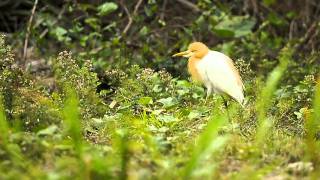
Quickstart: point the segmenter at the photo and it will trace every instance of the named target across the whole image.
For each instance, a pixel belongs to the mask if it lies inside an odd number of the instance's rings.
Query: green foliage
[[[184,103],[197,103],[203,95],[203,88],[193,85],[189,82],[182,80],[173,79],[169,73],[163,70],[156,72],[153,70],[148,68],[142,69],[135,65],[130,68],[127,73],[117,69],[105,72],[104,81],[112,87],[116,86],[118,88],[112,92],[107,96],[111,98],[113,103],[117,103],[117,105],[112,107],[119,110],[128,109],[136,113],[140,113],[144,111],[155,111],[159,109],[163,109],[160,111],[170,111],[174,110],[178,104]]]
[[[104,111],[103,103],[96,92],[96,88],[99,84],[98,79],[96,73],[90,71],[92,68],[90,61],[85,61],[81,68],[77,63],[72,57],[71,54],[65,51],[60,53],[54,65],[54,70],[56,77],[57,81],[57,85],[60,90],[62,97],[60,98],[65,98],[66,93],[65,91],[65,87],[72,87],[76,92],[80,100],[80,107],[82,108],[81,113],[85,119],[100,115],[105,112]]]
[[[118,6],[116,3],[111,2],[107,2],[97,7],[99,17],[100,16],[105,16],[111,13],[116,10],[117,10]]]
[[[23,81],[21,78],[21,73],[20,69],[16,68],[13,67],[14,61],[14,56],[12,52],[10,47],[5,45],[5,43],[4,36],[0,36],[0,56],[1,60],[0,65],[1,70],[0,75],[0,89],[4,98],[4,103],[5,109],[12,109],[13,99],[13,94],[16,94],[18,91],[17,83],[19,85],[23,83]]]
[[[249,19],[248,17],[240,16],[232,16],[230,17],[226,16],[228,17],[223,17],[223,19],[218,24],[214,26],[213,32],[215,32],[218,36],[223,37],[234,37],[238,38],[250,34],[252,29],[255,24],[255,20],[253,19]]]
[[[306,121],[305,126],[307,132],[306,133],[306,137],[305,141],[306,145],[306,150],[308,153],[308,159],[312,161],[313,163],[318,164],[320,161],[319,156],[319,152],[320,146],[319,141],[317,141],[320,128],[319,120],[320,116],[319,117],[320,103],[320,88],[319,81],[316,86],[316,89],[314,97],[313,107],[313,111],[311,114],[310,110],[306,109],[305,109],[303,113],[304,113]],[[320,174],[315,172],[314,176],[318,176]]]
[[[66,126],[67,133],[71,138],[74,144],[73,146],[76,148],[77,155],[78,154],[81,158],[82,154],[82,136],[81,131],[82,133],[81,127],[81,123],[79,120],[78,100],[75,90],[70,87],[66,87],[67,89],[67,97],[66,102],[65,102],[63,111],[65,124]]]
[[[197,166],[209,156],[213,154],[217,156],[219,150],[223,149],[227,142],[230,137],[226,136],[218,136],[218,133],[222,126],[227,122],[227,118],[226,114],[224,115],[219,114],[218,109],[216,109],[215,113],[215,117],[211,119],[206,128],[202,133],[199,138],[194,148],[193,152],[189,161],[186,165],[183,173],[184,173],[183,179],[188,179],[194,174],[197,169]],[[202,167],[202,171],[206,170],[209,172],[208,177],[212,176],[214,173],[214,169],[216,169],[219,162],[215,162],[214,164],[207,165],[210,167]]]
[[[272,100],[272,96],[276,89],[278,83],[279,83],[280,79],[287,68],[293,52],[292,51],[291,47],[290,46],[284,48],[279,55],[279,59],[280,63],[271,73],[268,78],[265,86],[261,93],[261,97],[257,103],[257,109],[258,113],[257,117],[259,128],[258,126],[256,141],[259,147],[263,142],[264,142],[267,137],[267,132],[268,134],[269,129],[272,125],[273,121],[271,118],[267,118],[267,111],[268,109],[271,105]]]
[[[4,145],[6,145],[9,137],[8,131],[9,133],[9,128],[7,122],[6,117],[3,106],[3,99],[1,95],[0,97],[0,104],[1,102],[0,109],[0,124],[1,132],[4,132],[1,135],[1,143]]]
[[[32,25],[26,62],[22,61],[21,54],[25,35],[24,31],[8,34],[7,38],[12,47],[5,45],[4,36],[0,38],[0,125],[0,179],[103,179],[249,179],[306,179],[319,177],[319,111],[319,67],[319,19],[317,3],[313,0],[303,4],[291,0],[284,2],[274,0],[252,1],[211,1],[207,0],[187,1],[93,1],[89,3],[68,1],[59,4],[50,0],[39,2]],[[233,100],[228,101],[231,122],[227,122],[227,111],[221,102],[221,98],[215,95],[205,101],[205,88],[187,80],[186,60],[172,60],[171,55],[180,50],[185,50],[191,41],[204,41],[211,49],[224,52],[234,60],[245,84],[246,105],[243,109]],[[30,0],[0,2],[2,23],[0,27],[12,28],[6,14],[12,19],[20,16],[1,7],[19,8],[16,4],[22,3],[24,9],[33,6]],[[25,64],[34,68],[35,72],[21,67]],[[48,85],[46,79],[52,79]]]
[[[0,55],[1,61],[0,65],[1,69],[0,76],[0,89],[4,104],[4,108],[6,113],[7,118],[9,119],[18,126],[21,126],[28,130],[35,129],[45,126],[53,122],[57,122],[59,116],[56,112],[56,108],[50,98],[46,96],[44,92],[41,92],[27,74],[17,67],[14,61],[14,56],[10,47],[5,45],[3,35],[0,39]]]

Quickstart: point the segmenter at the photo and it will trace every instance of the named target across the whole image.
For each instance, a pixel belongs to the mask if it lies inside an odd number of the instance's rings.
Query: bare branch
[[[133,20],[132,18],[136,15],[138,10],[140,6],[143,1],[144,0],[139,0],[135,6],[132,16],[131,15],[129,11],[125,5],[126,4],[121,3],[127,15],[129,20],[128,19],[128,23],[124,29],[122,33],[124,36],[127,33],[130,28],[132,24]]]
[[[160,15],[160,20],[164,21],[165,11],[167,3],[167,0],[164,0],[162,7],[162,11]]]
[[[33,20],[35,13],[36,8],[38,3],[38,0],[35,0],[31,13],[31,15],[29,19],[26,35],[24,43],[23,56],[23,64],[25,64],[27,55],[27,52],[28,42],[31,30]]]
[[[196,12],[200,12],[200,10],[196,5],[191,2],[190,2],[187,0],[177,0],[177,1],[187,7]]]
[[[311,39],[316,32],[317,35],[316,31],[319,26],[317,22],[319,21],[316,21],[312,23],[303,37],[300,38],[298,43],[295,43],[297,44],[293,47],[296,49],[298,49],[302,48],[302,46],[308,42],[309,39],[310,41],[310,37]]]

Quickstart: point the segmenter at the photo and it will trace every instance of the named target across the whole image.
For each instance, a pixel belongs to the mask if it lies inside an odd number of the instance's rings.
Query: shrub
[[[91,71],[92,69],[92,65],[90,61],[85,61],[83,65],[80,67],[72,56],[70,52],[65,51],[60,53],[58,57],[54,63],[54,71],[56,78],[57,83],[58,93],[63,100],[66,95],[66,89],[64,88],[70,87],[75,89],[80,100],[80,105],[82,117],[85,119],[88,119],[97,116],[102,116],[105,112],[105,106],[102,101],[97,92],[96,94],[96,89],[99,84],[97,74]]]
[[[4,108],[7,116],[11,123],[22,127],[28,130],[32,130],[47,126],[49,124],[59,121],[59,115],[53,101],[44,92],[40,91],[37,85],[22,69],[18,68],[16,63],[12,52],[10,47],[5,45],[4,36],[0,36],[0,69],[1,67],[0,76],[0,90],[4,99]]]

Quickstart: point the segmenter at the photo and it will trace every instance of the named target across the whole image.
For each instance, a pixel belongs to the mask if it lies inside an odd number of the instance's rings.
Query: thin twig
[[[164,0],[162,7],[162,11],[160,15],[160,20],[164,21],[165,11],[167,3],[167,0]]]
[[[33,20],[35,12],[38,2],[38,0],[35,0],[32,10],[31,15],[29,19],[26,35],[24,43],[23,56],[23,64],[25,64],[27,55],[27,52],[28,42],[31,30]]]
[[[292,20],[289,27],[289,39],[290,41],[293,37],[294,32],[295,28],[294,30],[295,26],[295,22],[296,21]]]
[[[318,26],[317,22],[319,21],[316,21],[312,23],[308,29],[305,35],[301,38],[300,39],[298,43],[293,47],[296,49],[300,49],[310,38],[311,36],[312,38],[313,32],[314,34]]]
[[[313,47],[314,43],[313,39],[314,40],[318,37],[319,31],[319,25],[315,28],[314,32],[310,35],[308,42],[307,40],[307,45],[311,45],[312,47],[313,50],[314,48]]]
[[[137,4],[135,6],[134,10],[133,15],[137,15],[136,14],[140,6],[143,1],[144,0],[139,0]]]
[[[124,29],[122,33],[124,36],[127,33],[130,28],[132,24],[133,20],[132,18],[136,15],[138,10],[140,6],[143,1],[144,0],[139,0],[135,6],[134,10],[131,16],[130,13],[126,6],[122,3],[122,5],[128,17],[128,23]]]
[[[250,0],[251,3],[253,8],[254,13],[257,17],[258,11],[258,5],[256,1],[257,0]]]
[[[130,27],[132,23],[132,18],[130,14],[130,13],[125,5],[123,5],[123,10],[124,8],[126,15],[127,13],[128,19],[128,23],[124,29],[122,33],[123,35],[126,34]]]
[[[177,0],[178,2],[184,5],[192,10],[196,12],[200,12],[200,10],[196,5],[191,2],[190,2],[187,0]]]

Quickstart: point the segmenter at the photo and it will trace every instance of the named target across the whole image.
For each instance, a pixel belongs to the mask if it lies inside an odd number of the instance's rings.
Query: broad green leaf
[[[67,30],[62,27],[58,26],[60,27],[55,28],[55,30],[54,31],[57,36],[62,36],[66,34],[67,32]]]
[[[115,3],[111,2],[107,2],[103,4],[98,7],[98,15],[103,16],[105,16],[113,12],[118,9],[118,5]]]
[[[193,85],[189,82],[185,80],[180,80],[178,81],[177,82],[177,86],[180,87],[188,88],[192,86]]]
[[[178,103],[176,99],[171,97],[167,97],[169,98],[163,98],[158,100],[158,102],[162,103],[164,108],[168,108],[173,106],[177,104]]]
[[[56,125],[52,125],[48,127],[37,132],[37,135],[40,136],[52,135],[57,132],[58,128]]]
[[[213,32],[220,37],[234,37],[235,35],[235,34],[232,30],[224,29],[219,29],[220,27],[213,29]]]
[[[251,33],[251,31],[256,22],[254,18],[249,18],[245,16],[235,16],[231,17],[227,17],[225,18],[219,23],[214,27],[213,32],[222,37],[241,37]]]
[[[86,18],[85,21],[85,23],[92,27],[92,28],[97,29],[99,26],[99,20],[96,18]]]
[[[158,118],[159,120],[165,122],[165,123],[169,123],[178,121],[179,120],[172,115],[159,115]]]
[[[62,27],[59,26],[57,27],[54,29],[53,29],[52,33],[55,35],[59,42],[60,41],[68,41],[69,39],[70,38],[66,36],[68,31]]]
[[[91,121],[91,125],[96,128],[98,128],[103,127],[103,126],[105,122],[105,118],[101,119],[103,118],[92,118]]]
[[[154,103],[153,102],[153,101],[151,97],[142,97],[138,100],[138,104],[142,105],[146,105]]]
[[[150,30],[149,29],[148,27],[144,26],[140,29],[139,34],[142,36],[144,36],[148,34]]]
[[[195,110],[194,110],[190,112],[188,116],[188,119],[193,119],[197,118],[201,116],[201,113],[199,111]]]

